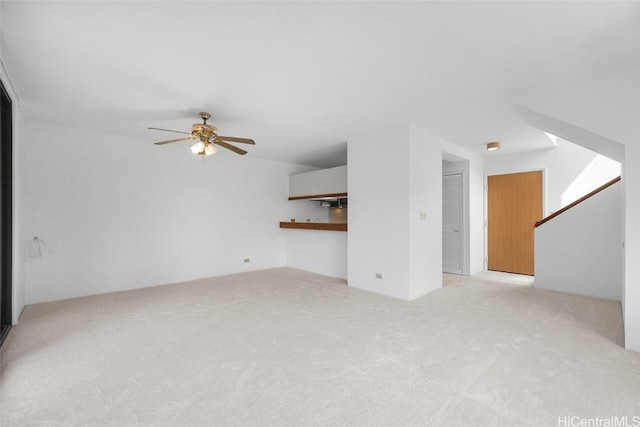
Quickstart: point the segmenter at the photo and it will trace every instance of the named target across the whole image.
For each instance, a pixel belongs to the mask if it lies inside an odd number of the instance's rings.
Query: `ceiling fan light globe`
[[[211,143],[205,144],[203,152],[205,156],[209,156],[214,154],[217,152],[217,148]]]
[[[191,149],[192,153],[198,155],[202,153],[204,149],[204,145],[202,141],[198,141],[198,142],[191,146]]]

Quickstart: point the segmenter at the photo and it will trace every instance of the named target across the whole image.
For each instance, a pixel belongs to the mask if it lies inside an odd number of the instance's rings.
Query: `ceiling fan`
[[[241,143],[255,145],[255,141],[251,139],[225,136],[218,136],[216,127],[206,123],[211,116],[208,112],[200,112],[199,114],[204,123],[193,124],[191,132],[187,132],[151,127],[147,129],[178,133],[188,135],[187,137],[157,142],[154,145],[161,145],[189,140],[198,141],[190,148],[193,153],[200,156],[206,156],[213,155],[217,150],[216,145],[230,150],[238,154],[243,155],[248,152],[228,143],[229,142]]]

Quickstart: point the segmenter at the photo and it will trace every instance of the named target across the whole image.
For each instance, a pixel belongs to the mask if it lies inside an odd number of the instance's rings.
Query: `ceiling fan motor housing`
[[[203,141],[208,141],[216,136],[217,136],[217,129],[215,126],[204,124],[192,124],[192,130],[191,134],[199,139]]]

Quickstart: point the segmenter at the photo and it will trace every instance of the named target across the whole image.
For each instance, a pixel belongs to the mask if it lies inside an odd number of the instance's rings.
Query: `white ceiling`
[[[169,134],[145,129],[150,126],[182,130],[199,121],[197,111],[209,111],[220,134],[254,138],[258,145],[248,148],[253,156],[315,164],[323,156],[337,159],[351,136],[410,123],[483,155],[486,141],[500,140],[505,153],[553,146],[544,133],[528,125],[511,103],[518,94],[559,78],[586,73],[609,76],[640,65],[640,2],[332,2],[97,2],[3,1],[1,5],[2,56],[20,98],[23,117],[142,138],[142,144],[173,137]],[[177,145],[153,149],[187,149]]]

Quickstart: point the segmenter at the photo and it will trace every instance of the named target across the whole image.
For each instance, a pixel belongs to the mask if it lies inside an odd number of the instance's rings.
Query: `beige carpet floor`
[[[185,283],[28,306],[2,348],[0,382],[0,426],[211,426],[394,425],[477,426],[505,425],[558,426],[558,417],[603,418],[640,416],[640,354],[623,350],[620,303],[568,295],[464,277],[449,279],[446,287],[410,303],[347,287],[342,281],[287,268],[283,268]]]

